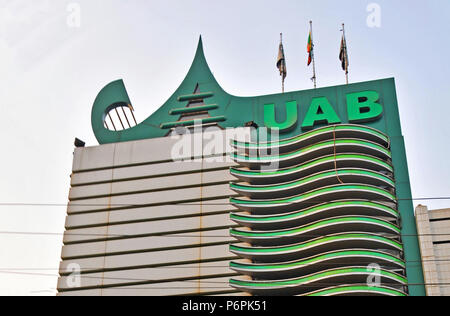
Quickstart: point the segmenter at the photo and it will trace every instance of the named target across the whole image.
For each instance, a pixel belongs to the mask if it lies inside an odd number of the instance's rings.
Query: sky
[[[145,119],[167,100],[184,78],[191,64],[201,33],[208,63],[220,85],[229,93],[240,96],[266,95],[280,92],[280,77],[275,66],[279,41],[279,32],[283,32],[288,73],[286,91],[311,89],[311,69],[306,67],[306,46],[310,19],[314,24],[315,51],[319,88],[345,83],[345,77],[338,60],[341,24],[345,22],[350,63],[350,83],[395,77],[402,125],[408,158],[413,198],[450,197],[450,143],[450,68],[448,59],[450,55],[450,2],[446,0],[419,1],[389,0],[368,1],[362,0],[277,0],[208,0],[0,0],[0,121],[1,143],[0,166],[0,295],[55,295],[72,163],[74,138],[78,137],[91,146],[97,145],[90,123],[90,112],[97,93],[109,82],[123,78],[139,120]],[[414,202],[428,205],[431,209],[450,207],[450,200],[425,200]]]

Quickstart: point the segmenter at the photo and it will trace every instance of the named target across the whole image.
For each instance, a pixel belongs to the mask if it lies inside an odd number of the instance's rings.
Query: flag
[[[349,62],[346,42],[345,35],[342,36],[339,58],[341,62],[342,68],[346,73],[347,74],[348,74]]]
[[[312,40],[312,36],[311,31],[310,31],[308,39],[307,50],[308,55],[308,59],[307,66],[309,66],[311,64],[312,60],[313,45]]]
[[[286,78],[287,74],[286,62],[284,52],[284,48],[282,42],[280,42],[279,51],[276,65],[279,70],[280,74],[283,78],[283,80]]]

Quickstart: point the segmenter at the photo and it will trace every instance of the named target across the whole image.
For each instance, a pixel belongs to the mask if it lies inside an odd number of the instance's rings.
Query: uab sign
[[[325,97],[313,97],[304,118],[299,116],[299,105],[297,101],[290,101],[286,102],[284,111],[285,113],[285,121],[278,120],[276,113],[276,104],[264,104],[264,126],[270,129],[277,128],[283,133],[294,129],[301,120],[301,129],[304,131],[310,130],[318,125],[327,124],[339,124],[343,121],[328,99],[329,98]],[[383,115],[383,107],[379,102],[380,96],[377,91],[362,91],[364,92],[350,93],[346,94],[346,107],[347,121],[351,123],[365,123],[378,120]]]

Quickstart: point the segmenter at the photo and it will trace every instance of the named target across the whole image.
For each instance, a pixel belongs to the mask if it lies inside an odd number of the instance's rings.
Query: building
[[[416,217],[423,268],[426,287],[427,296],[450,296],[450,209],[430,210],[425,206],[419,205],[416,209]]]
[[[94,103],[91,120],[99,146],[76,149],[74,159],[58,291],[60,295],[393,295],[425,295],[422,267],[407,263],[420,261],[420,256],[404,144],[400,126],[394,79],[386,79],[340,86],[254,97],[237,97],[226,93],[216,81],[207,64],[201,39],[194,61],[184,81],[164,105],[143,122],[132,127],[127,117],[121,119],[119,113],[134,110],[122,80],[113,82],[101,90]],[[120,119],[114,122],[111,116],[114,112]]]

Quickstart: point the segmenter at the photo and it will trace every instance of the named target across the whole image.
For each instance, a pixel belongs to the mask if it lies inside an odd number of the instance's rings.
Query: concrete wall
[[[422,263],[424,270],[426,287],[428,296],[450,296],[450,209],[434,210],[428,210],[426,206],[419,205],[416,209],[416,218],[418,230],[422,259]]]
[[[169,295],[192,294],[215,295],[238,295],[242,294],[230,287],[227,280],[236,274],[229,269],[229,262],[236,257],[229,252],[229,244],[235,240],[229,236],[229,228],[233,226],[228,213],[234,209],[229,203],[229,197],[234,195],[229,186],[229,182],[235,179],[229,173],[229,167],[235,164],[227,157],[231,150],[225,131],[200,135],[188,135],[105,145],[86,148],[77,148],[74,154],[73,168],[60,270],[58,285],[59,295]],[[248,140],[250,130],[242,129],[235,132],[241,141]],[[192,144],[192,152],[178,150],[181,142]],[[211,150],[211,141],[221,139],[224,146]],[[80,267],[82,275],[73,274]],[[174,147],[180,155],[173,157]],[[187,158],[195,159],[183,162]]]

